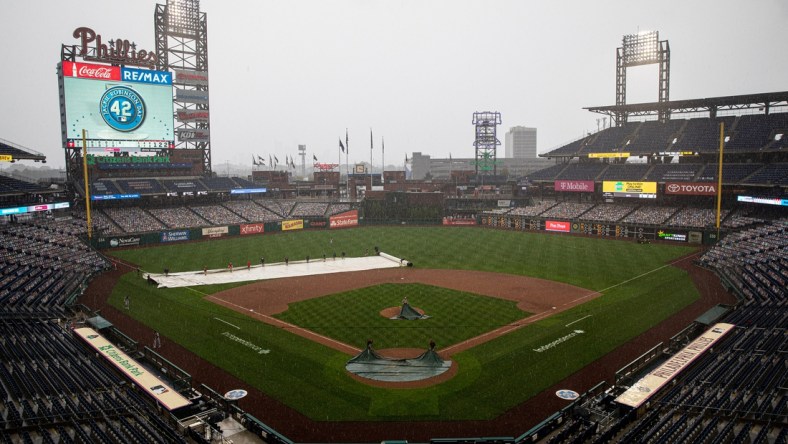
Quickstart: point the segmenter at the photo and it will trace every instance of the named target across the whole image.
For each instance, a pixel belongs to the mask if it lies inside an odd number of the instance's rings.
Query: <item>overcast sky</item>
[[[374,164],[381,164],[381,138],[385,138],[386,164],[402,165],[406,153],[420,152],[437,157],[473,157],[473,111],[499,111],[502,115],[499,140],[511,126],[521,125],[538,128],[538,152],[545,152],[597,128],[597,116],[581,107],[615,104],[615,52],[624,34],[658,29],[661,40],[669,40],[671,51],[671,100],[788,90],[788,59],[786,55],[788,4],[785,0],[715,1],[492,1],[360,0],[268,1],[202,0],[201,9],[207,13],[213,162],[216,169],[225,162],[247,164],[251,155],[297,155],[297,145],[306,144],[309,163],[313,154],[322,162],[338,162],[338,138],[350,130],[350,162],[370,160],[369,132],[372,127],[375,139]],[[3,1],[0,82],[0,137],[44,153],[52,166],[63,166],[56,71],[61,44],[75,44],[73,29],[85,25],[107,38],[121,38],[136,42],[139,49],[154,50],[154,13],[156,0],[85,0]],[[628,103],[657,101],[657,65],[628,69]]]

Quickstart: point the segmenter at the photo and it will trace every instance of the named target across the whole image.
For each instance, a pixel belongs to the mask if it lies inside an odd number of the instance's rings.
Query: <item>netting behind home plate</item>
[[[181,287],[272,279],[323,274],[389,268],[394,268],[407,265],[407,261],[381,252],[380,255],[366,257],[314,259],[310,261],[290,261],[287,265],[283,262],[262,265],[258,264],[249,267],[236,265],[232,269],[228,268],[170,273],[166,275],[153,273],[146,275],[155,281],[159,287]]]

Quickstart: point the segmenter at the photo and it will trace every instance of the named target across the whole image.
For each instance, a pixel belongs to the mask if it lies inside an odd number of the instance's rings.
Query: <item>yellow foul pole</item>
[[[717,193],[716,212],[716,222],[715,226],[717,230],[717,241],[719,241],[720,229],[721,198],[722,185],[723,179],[723,158],[724,136],[724,122],[720,122],[719,152]]]
[[[91,212],[90,201],[89,186],[88,175],[87,158],[86,135],[86,131],[84,128],[82,131],[83,153],[83,177],[85,197],[86,213],[87,230],[88,240],[92,239],[92,229]]]

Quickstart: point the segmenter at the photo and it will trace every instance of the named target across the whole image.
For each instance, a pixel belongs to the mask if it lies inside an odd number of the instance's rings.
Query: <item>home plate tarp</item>
[[[409,265],[407,261],[382,252],[378,255],[362,257],[344,258],[320,257],[309,261],[303,260],[295,261],[291,259],[287,265],[283,262],[262,265],[258,263],[247,268],[246,264],[234,264],[233,271],[229,268],[202,270],[163,274],[148,273],[144,277],[161,288],[171,288],[273,279],[324,274],[400,267]]]
[[[393,382],[402,382],[419,381],[442,374],[451,368],[451,361],[443,361],[433,347],[414,358],[389,358],[382,356],[375,351],[370,341],[366,348],[358,355],[348,361],[346,365],[346,370],[361,377],[378,381]]]

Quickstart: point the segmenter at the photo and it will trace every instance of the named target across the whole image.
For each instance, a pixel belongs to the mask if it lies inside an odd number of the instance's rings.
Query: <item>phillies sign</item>
[[[710,182],[669,182],[665,184],[665,194],[682,195],[694,195],[713,196],[717,194],[717,184]]]
[[[594,192],[594,181],[561,180],[555,180],[554,183],[554,191],[559,192]]]
[[[152,68],[156,65],[158,59],[154,51],[136,50],[136,44],[124,39],[111,39],[104,43],[101,35],[89,28],[85,27],[78,27],[73,33],[73,37],[80,40],[78,55],[82,57],[84,60],[114,64],[131,65]]]

